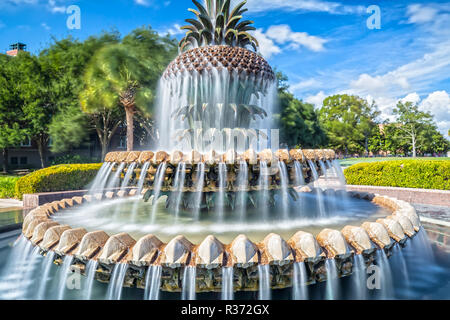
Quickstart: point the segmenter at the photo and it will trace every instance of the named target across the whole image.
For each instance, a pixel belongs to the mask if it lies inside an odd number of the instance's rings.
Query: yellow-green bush
[[[397,161],[387,161],[371,163],[359,163],[345,169],[344,173],[348,184],[355,185],[388,186],[393,187],[416,188],[431,189],[450,190],[450,161],[422,160],[399,160]]]
[[[16,177],[11,177],[5,176],[7,177],[0,176],[0,199],[3,198],[10,198],[14,197],[15,187],[16,182],[20,178]]]
[[[47,192],[78,190],[85,188],[95,177],[102,164],[69,164],[67,165],[58,165],[36,171],[21,178],[17,182],[15,188],[15,194],[16,198],[22,199],[23,194],[27,194]]]

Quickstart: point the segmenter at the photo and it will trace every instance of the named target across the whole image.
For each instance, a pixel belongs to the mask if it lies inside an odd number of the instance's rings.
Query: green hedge
[[[17,177],[10,177],[6,176],[4,177],[0,176],[0,199],[3,198],[13,198],[15,193],[15,185],[19,178]]]
[[[429,189],[450,190],[450,161],[422,160],[400,160],[396,161],[387,161],[372,163],[362,163],[356,164],[344,170],[344,173],[348,184],[353,185],[387,186],[392,187],[418,188]]]
[[[47,192],[78,190],[85,188],[95,177],[102,164],[69,164],[67,165],[59,165],[36,171],[21,178],[17,182],[15,188],[15,195],[17,199],[22,199],[23,194],[27,194]]]

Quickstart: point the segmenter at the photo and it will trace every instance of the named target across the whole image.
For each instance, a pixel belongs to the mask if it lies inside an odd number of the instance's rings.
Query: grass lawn
[[[446,157],[425,157],[421,158],[421,157],[414,158],[402,157],[375,157],[371,158],[351,158],[340,160],[340,162],[341,166],[346,167],[359,163],[364,162],[376,162],[383,161],[404,160],[410,160],[408,159],[415,160],[440,160],[444,161],[445,160],[449,161],[450,159],[450,158]]]
[[[19,177],[15,176],[4,176],[0,175],[0,199],[5,198],[13,198],[14,196],[15,185]]]

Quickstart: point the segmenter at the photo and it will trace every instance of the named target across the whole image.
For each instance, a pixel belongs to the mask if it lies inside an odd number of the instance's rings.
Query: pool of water
[[[2,227],[19,224],[23,222],[23,210],[20,208],[0,208],[0,228]]]
[[[373,220],[390,215],[389,211],[368,201],[353,198],[337,199],[330,197],[323,197],[325,212],[324,216],[318,215],[317,200],[315,194],[304,194],[301,200],[295,201],[289,200],[288,216],[283,216],[283,208],[275,206],[266,220],[261,217],[261,209],[246,209],[244,220],[239,209],[226,211],[223,217],[220,221],[215,211],[202,213],[200,219],[196,221],[194,212],[181,212],[176,216],[173,211],[165,208],[165,199],[161,198],[154,208],[150,202],[146,203],[142,200],[137,198],[112,200],[61,211],[53,217],[61,224],[66,224],[72,227],[82,227],[90,231],[103,230],[110,234],[126,232],[137,239],[145,235],[153,233],[163,241],[169,242],[175,235],[182,234],[187,237],[190,241],[200,243],[208,234],[213,234],[224,243],[229,243],[238,235],[244,233],[253,241],[260,241],[271,232],[275,232],[287,239],[300,230],[316,234],[326,227],[340,230],[346,225],[351,224],[359,226],[364,221]]]

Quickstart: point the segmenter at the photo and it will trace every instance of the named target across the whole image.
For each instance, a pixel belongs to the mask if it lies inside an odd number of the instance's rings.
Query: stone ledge
[[[54,201],[58,201],[69,198],[82,196],[86,194],[89,190],[79,190],[77,191],[51,192],[46,193],[28,194],[23,194],[23,205],[24,209],[33,209],[40,206]]]
[[[405,188],[390,187],[376,186],[370,186],[348,185],[346,190],[351,191],[366,192],[375,193],[381,195],[392,197],[412,203],[426,204],[433,205],[442,206],[446,206],[450,207],[450,191],[442,190],[423,189]]]

